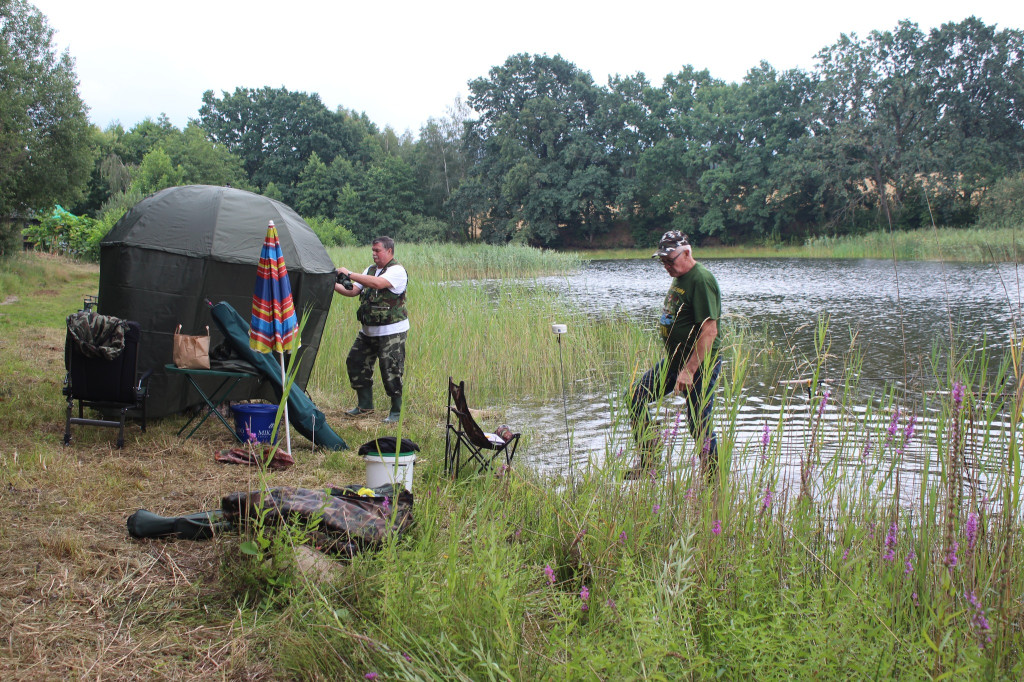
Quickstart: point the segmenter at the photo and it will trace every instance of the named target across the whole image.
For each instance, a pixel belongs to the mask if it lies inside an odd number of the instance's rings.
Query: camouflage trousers
[[[359,333],[347,356],[346,364],[351,387],[356,389],[373,387],[373,364],[376,359],[379,363],[381,375],[386,394],[390,397],[402,396],[402,380],[406,355],[405,347],[408,331],[381,337],[371,337]]]

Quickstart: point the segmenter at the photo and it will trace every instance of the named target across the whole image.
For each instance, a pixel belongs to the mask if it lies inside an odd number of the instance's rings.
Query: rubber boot
[[[357,406],[350,410],[345,412],[345,415],[352,417],[358,417],[363,415],[370,414],[374,411],[373,395],[373,391],[372,387],[356,388],[357,400]]]
[[[391,397],[391,407],[389,415],[382,421],[385,423],[396,423],[400,420],[402,405],[402,398],[400,395]]]

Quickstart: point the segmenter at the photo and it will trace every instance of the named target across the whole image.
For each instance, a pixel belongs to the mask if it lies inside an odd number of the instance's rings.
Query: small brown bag
[[[210,369],[209,351],[210,345],[209,327],[207,326],[205,336],[193,336],[180,333],[182,326],[179,324],[174,334],[173,341],[173,361],[178,368],[189,369]]]

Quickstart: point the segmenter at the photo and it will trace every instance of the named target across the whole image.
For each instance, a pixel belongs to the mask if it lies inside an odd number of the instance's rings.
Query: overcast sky
[[[728,1],[631,0],[572,2],[561,0],[394,1],[294,0],[290,2],[255,0],[176,0],[36,0],[35,5],[47,16],[59,48],[70,48],[91,120],[103,129],[116,120],[128,128],[141,120],[165,113],[178,128],[197,117],[203,91],[268,86],[319,94],[326,105],[365,112],[376,125],[416,133],[427,118],[444,116],[452,102],[468,93],[467,83],[517,53],[560,55],[605,84],[609,75],[642,72],[655,84],[687,64],[708,69],[713,77],[736,82],[763,59],[779,70],[813,67],[815,54],[847,32],[863,36],[874,30],[891,30],[902,18],[915,22],[924,30],[973,15],[1000,28],[1024,28],[1024,3],[1019,0],[900,0],[827,3],[820,0]]]

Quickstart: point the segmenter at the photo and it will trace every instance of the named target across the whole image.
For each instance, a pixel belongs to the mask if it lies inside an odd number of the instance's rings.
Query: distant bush
[[[92,261],[99,260],[99,242],[105,232],[99,222],[86,216],[76,216],[57,204],[51,212],[40,217],[40,222],[25,229],[24,234],[36,245],[36,249]]]
[[[447,241],[449,229],[447,223],[436,218],[419,215],[408,215],[403,224],[400,228],[396,237],[404,242],[421,244],[430,243],[439,243]]]
[[[324,246],[356,246],[360,243],[353,233],[339,222],[332,219],[319,217],[312,218],[304,218],[308,225],[312,228]]]
[[[986,194],[981,204],[977,226],[981,228],[993,228],[1016,229],[1024,227],[1024,172],[1013,175],[1009,175],[996,182]]]

